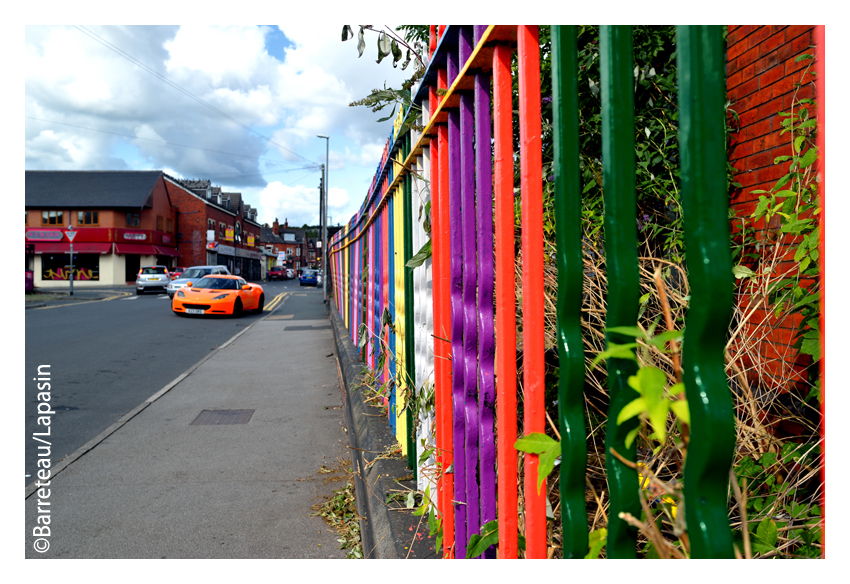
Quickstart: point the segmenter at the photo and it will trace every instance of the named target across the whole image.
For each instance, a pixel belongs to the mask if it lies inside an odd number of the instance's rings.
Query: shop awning
[[[181,257],[180,253],[177,249],[163,246],[154,245],[153,247],[157,250],[157,255],[167,256],[172,257]]]
[[[74,244],[74,253],[97,254],[106,254],[111,253],[112,243],[107,242],[103,243],[99,242],[79,242]],[[70,242],[33,242],[36,254],[51,254],[70,253]]]
[[[151,244],[123,243],[115,242],[115,253],[121,255],[158,255],[157,249]]]

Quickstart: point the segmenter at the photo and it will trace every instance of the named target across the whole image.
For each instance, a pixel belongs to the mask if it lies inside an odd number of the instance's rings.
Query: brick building
[[[74,278],[76,286],[116,285],[134,281],[140,267],[147,265],[174,266],[180,255],[176,245],[177,210],[170,196],[162,171],[25,171],[25,242],[27,246],[27,270],[33,272],[33,286],[44,288],[66,287],[70,276],[70,242],[65,234],[69,229],[77,233],[74,239]]]
[[[799,89],[794,84],[800,82],[807,67],[814,72],[811,59],[796,60],[801,54],[809,53],[817,58],[820,48],[815,46],[815,26],[748,26],[729,25],[727,39],[727,93],[731,109],[738,114],[737,130],[731,136],[729,162],[736,170],[734,180],[743,186],[732,191],[730,203],[738,217],[748,217],[754,212],[759,196],[754,190],[770,190],[779,178],[788,173],[790,162],[774,164],[777,157],[791,154],[791,134],[782,132],[781,122],[787,118],[779,113],[790,111],[793,97],[817,99],[811,74]],[[804,369],[811,361],[808,355],[799,356],[791,344],[801,319],[793,317],[778,321],[769,303],[763,297],[743,295],[740,306],[752,315],[745,330],[750,338],[762,338],[759,348],[765,368],[762,379],[783,379],[801,377]],[[778,273],[787,270],[793,266],[793,249],[784,249],[785,260],[778,265]],[[755,225],[757,231],[775,231],[779,224],[766,226],[761,221]],[[810,119],[817,118],[816,106],[808,106]],[[733,234],[740,230],[740,221],[732,221]]]
[[[208,180],[181,180],[165,175],[165,180],[171,200],[178,209],[177,221],[178,247],[182,255],[180,265],[187,267],[194,265],[225,265],[233,273],[238,273],[247,279],[258,281],[265,277],[264,254],[260,246],[261,227],[256,220],[256,209],[243,202],[241,194],[222,192],[221,188],[213,186]]]

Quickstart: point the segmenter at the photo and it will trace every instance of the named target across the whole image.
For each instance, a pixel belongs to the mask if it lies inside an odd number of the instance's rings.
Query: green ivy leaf
[[[799,168],[805,168],[809,166],[816,160],[817,156],[817,152],[816,148],[809,148],[801,158],[799,164]]]
[[[406,267],[413,268],[421,266],[428,258],[432,256],[432,244],[430,238],[415,255],[406,263]]]
[[[607,529],[603,528],[591,531],[588,538],[589,544],[589,551],[585,558],[586,559],[595,559],[599,557],[602,549],[607,544]]]
[[[560,443],[552,438],[542,433],[532,433],[517,440],[514,445],[517,450],[528,453],[539,454],[560,445]]]

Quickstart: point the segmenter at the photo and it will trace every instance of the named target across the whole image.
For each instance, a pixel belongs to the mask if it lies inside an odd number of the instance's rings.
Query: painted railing
[[[518,508],[516,287],[514,160],[520,161],[523,434],[544,433],[544,271],[539,39],[537,26],[441,26],[432,28],[429,67],[413,96],[416,107],[399,113],[362,208],[329,243],[335,305],[378,384],[389,384],[388,417],[421,489],[429,486],[444,526],[444,557],[465,557],[469,540],[488,522],[498,519],[499,558],[518,557],[518,516],[523,517],[526,558],[547,558],[546,487],[537,488],[538,455],[524,455],[523,506]],[[682,26],[677,31],[682,202],[691,281],[691,308],[687,314],[688,350],[684,375],[691,415],[691,443],[684,471],[685,510],[692,557],[733,557],[733,547],[727,507],[727,489],[734,444],[734,419],[723,364],[724,336],[732,304],[725,175],[723,38],[720,26]],[[560,486],[564,557],[583,557],[589,549],[585,488],[587,455],[584,410],[585,359],[581,329],[582,276],[576,28],[552,26],[557,269],[557,341],[561,371],[559,378]],[[600,45],[608,328],[636,325],[639,302],[635,186],[632,37],[629,26],[601,26]],[[622,511],[640,516],[635,445],[627,448],[624,440],[632,425],[615,423],[620,409],[638,395],[627,383],[637,368],[633,360],[612,358],[607,361],[610,399],[606,443],[632,464],[606,456],[609,497],[607,558],[636,556],[636,530],[617,518]],[[513,151],[512,56],[517,55],[519,153]],[[417,268],[407,264],[430,239],[432,255]],[[608,342],[630,342],[624,336],[608,331]],[[442,474],[423,472],[435,464]],[[481,557],[496,557],[493,547]]]

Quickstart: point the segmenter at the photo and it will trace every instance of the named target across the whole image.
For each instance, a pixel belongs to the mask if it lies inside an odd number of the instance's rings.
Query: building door
[[[140,255],[128,254],[124,256],[125,260],[125,282],[135,282],[138,273],[140,269]]]

